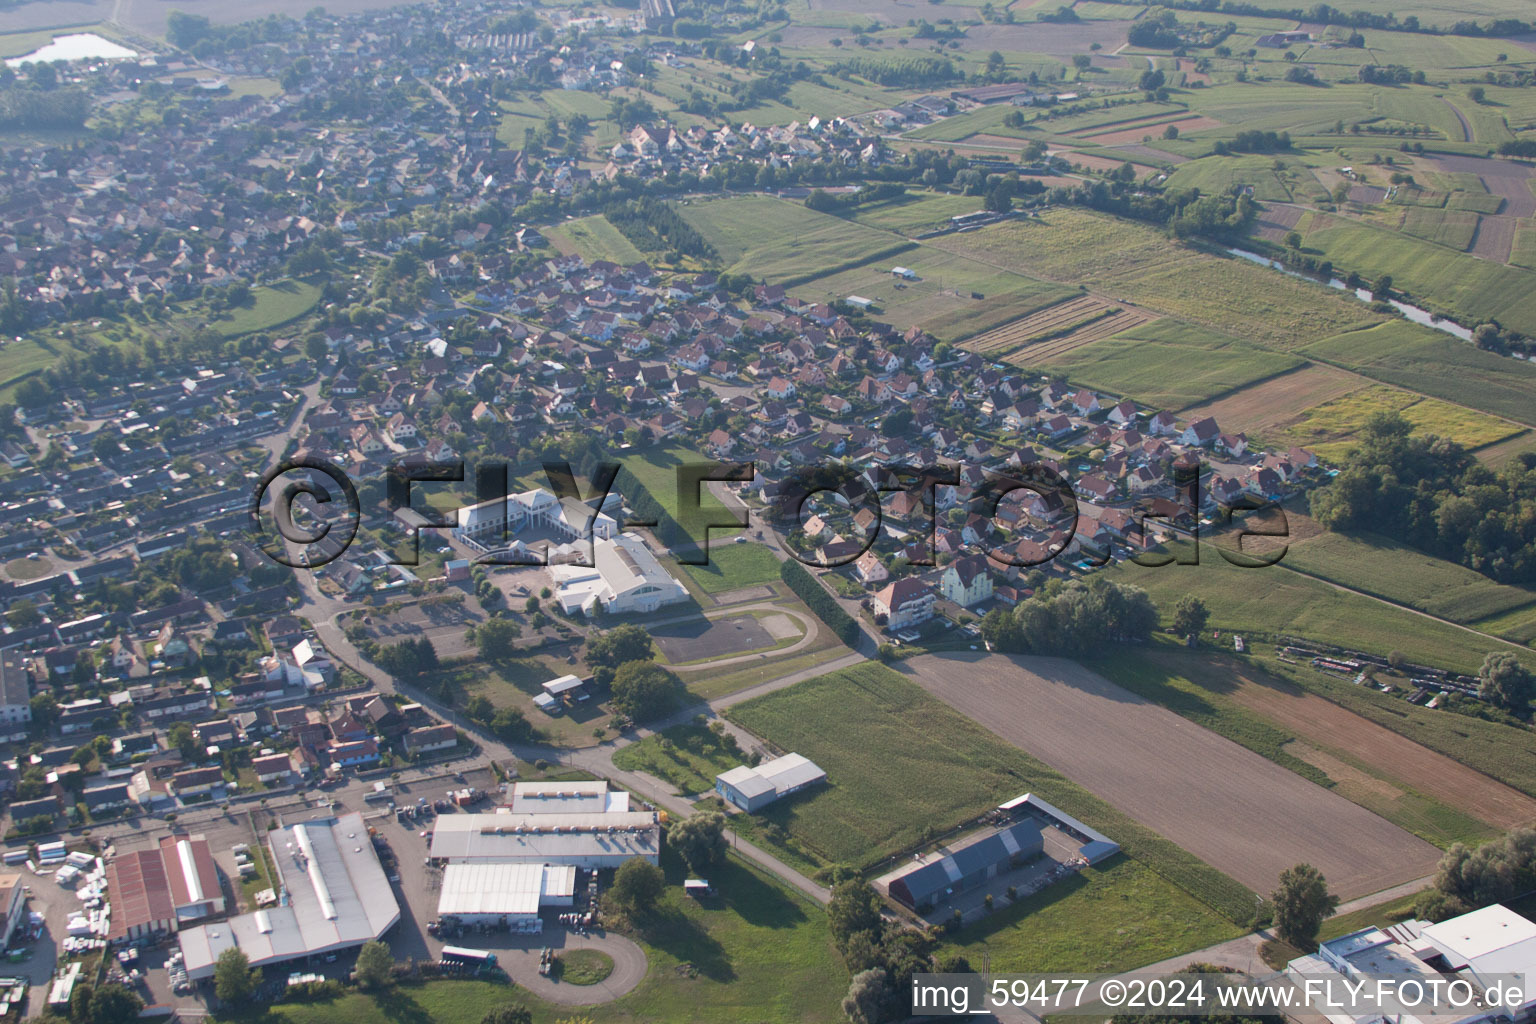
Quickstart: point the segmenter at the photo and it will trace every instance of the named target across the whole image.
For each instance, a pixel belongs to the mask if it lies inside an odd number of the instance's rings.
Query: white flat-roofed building
[[[1386,927],[1369,927],[1320,944],[1316,953],[1289,962],[1286,973],[1300,986],[1308,978],[1335,976],[1356,981],[1374,977],[1404,975],[1463,980],[1485,992],[1497,981],[1536,974],[1536,924],[1502,905],[1497,904],[1435,924],[1412,919]],[[1451,1005],[1429,996],[1422,1014],[1398,1013],[1391,1018],[1399,1024],[1464,1024],[1531,1019],[1536,999],[1528,986],[1522,986],[1522,1003],[1505,1006]],[[1380,1013],[1331,1008],[1324,1014],[1332,1024],[1375,1024],[1383,1019]]]
[[[570,907],[574,903],[576,866],[532,863],[475,863],[450,863],[444,870],[438,908],[438,917],[451,917],[466,925],[485,925],[529,932],[540,930],[539,910],[548,907]]]
[[[609,539],[594,540],[592,565],[554,564],[549,568],[556,585],[556,599],[567,614],[579,611],[589,613],[598,608],[610,614],[648,613],[666,605],[688,600],[688,592],[662,565],[639,538],[624,533]]]
[[[193,981],[211,976],[219,954],[235,945],[245,952],[252,966],[263,967],[309,956],[350,949],[381,936],[400,919],[400,910],[360,813],[353,812],[336,818],[298,822],[267,833],[276,876],[274,887],[280,894],[279,905],[210,924],[180,930],[179,937],[188,972]]]
[[[716,788],[722,797],[743,810],[753,811],[783,797],[812,785],[825,781],[826,773],[807,758],[796,753],[790,753],[754,766],[739,766],[716,776]]]
[[[449,863],[532,863],[573,866],[591,870],[616,868],[629,859],[642,857],[656,864],[660,845],[660,825],[654,811],[615,813],[490,813],[442,815],[436,819],[430,846],[430,857]]]
[[[591,781],[545,782],[516,782],[513,787],[511,811],[516,814],[594,813],[630,813],[629,793],[625,791],[610,791],[605,780]]]

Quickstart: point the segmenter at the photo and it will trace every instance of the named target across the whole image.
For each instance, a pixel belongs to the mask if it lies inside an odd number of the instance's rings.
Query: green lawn
[[[708,551],[709,564],[680,566],[706,594],[720,594],[747,587],[771,584],[779,580],[779,560],[766,545],[751,542],[739,544],[731,542],[728,538],[722,538],[710,544]]]
[[[318,303],[321,293],[320,286],[305,281],[287,280],[268,286],[259,286],[252,289],[253,304],[230,310],[213,321],[213,326],[228,339],[258,331],[271,329],[287,323],[310,311]]]
[[[754,195],[710,200],[679,206],[679,213],[695,227],[719,253],[721,263],[732,272],[747,273],[770,282],[792,285],[844,269],[894,256],[911,247],[911,241],[893,233],[859,225],[831,215],[809,210],[800,204],[765,196]]]
[[[586,261],[607,260],[625,265],[639,262],[645,257],[602,213],[568,221],[547,229],[544,233],[556,247],[564,251],[579,253]]]
[[[614,766],[625,771],[643,771],[662,779],[682,794],[704,793],[713,789],[715,775],[744,763],[744,755],[729,734],[719,736],[703,725],[688,724],[673,727],[616,750],[613,758]]]
[[[1136,968],[1237,937],[1239,929],[1141,864],[1121,855],[1002,909],[944,941],[940,954],[961,953],[978,969],[983,954],[989,956],[992,971],[1062,972],[1066,971],[1117,972]]]
[[[860,206],[849,214],[849,218],[861,224],[906,235],[918,234],[946,226],[951,217],[979,211],[982,203],[978,197],[937,193],[909,193],[899,198]]]
[[[491,1009],[508,1002],[523,1003],[539,1024],[584,1017],[596,1024],[647,1022],[718,1024],[723,1021],[782,1022],[843,1022],[840,1005],[849,977],[831,943],[823,908],[734,857],[713,871],[709,880],[720,898],[704,906],[682,895],[683,865],[664,845],[662,859],[669,884],[657,914],[637,937],[649,960],[648,974],[636,990],[612,1003],[576,1008],[544,1004],[522,989],[480,981],[439,981],[397,988],[378,996],[352,993],[332,1002],[278,1006],[256,1017],[242,1016],[220,1019],[265,1024],[475,1024]]]
[[[1252,895],[1244,887],[1114,809],[1064,777],[937,700],[889,668],[869,663],[837,671],[729,709],[727,716],[782,749],[802,753],[827,771],[829,783],[765,808],[758,835],[780,830],[787,834],[790,855],[814,864],[844,863],[874,871],[888,858],[1024,792],[1034,792],[1115,838],[1131,856],[1233,920],[1244,919],[1252,910]]]

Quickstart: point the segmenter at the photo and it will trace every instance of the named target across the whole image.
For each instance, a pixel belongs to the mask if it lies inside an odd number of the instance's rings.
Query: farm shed
[[[1083,843],[1079,853],[1092,866],[1120,851],[1120,846],[1116,842],[1033,794],[1025,794],[998,806],[998,810],[1011,818],[1017,818],[1025,814],[1031,814],[1060,829]]]
[[[722,797],[743,810],[754,811],[776,800],[814,784],[825,781],[826,773],[812,762],[797,753],[790,753],[752,767],[742,765],[716,776],[716,790]]]
[[[936,902],[977,887],[1000,874],[1033,860],[1043,852],[1043,836],[1034,822],[1019,822],[999,830],[974,836],[952,847],[940,858],[914,867],[888,880],[888,891],[891,896],[912,909],[931,908]]]

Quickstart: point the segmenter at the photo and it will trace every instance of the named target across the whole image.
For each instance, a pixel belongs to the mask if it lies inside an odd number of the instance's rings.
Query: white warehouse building
[[[642,857],[655,865],[659,857],[660,827],[655,811],[608,813],[489,813],[441,815],[436,821],[430,843],[430,858],[452,865],[462,863],[563,865],[590,870],[615,869],[631,858]]]
[[[578,611],[589,614],[597,607],[610,614],[648,613],[663,606],[688,600],[688,592],[662,565],[639,538],[628,534],[620,534],[610,539],[596,539],[593,544],[593,565],[589,567],[566,563],[551,565],[549,571],[555,582],[556,598],[567,615]]]
[[[570,865],[471,862],[448,864],[444,870],[438,907],[439,918],[453,918],[463,925],[509,928],[515,931],[534,933],[541,931],[540,910],[544,908],[568,908],[573,906],[577,868]]]
[[[791,753],[766,761],[754,767],[741,765],[716,776],[716,791],[726,800],[745,811],[754,811],[783,797],[812,785],[825,781],[826,773],[810,760],[796,753]]]

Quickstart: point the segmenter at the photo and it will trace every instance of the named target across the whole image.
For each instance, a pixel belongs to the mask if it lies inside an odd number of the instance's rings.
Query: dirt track
[[[927,690],[993,732],[1055,768],[1095,794],[1256,891],[1269,892],[1283,869],[1305,860],[1323,872],[1333,892],[1345,900],[1431,873],[1440,851],[1380,817],[1227,740],[1125,690],[1068,660],[957,653],[915,657],[899,665]]]

